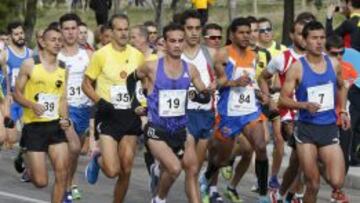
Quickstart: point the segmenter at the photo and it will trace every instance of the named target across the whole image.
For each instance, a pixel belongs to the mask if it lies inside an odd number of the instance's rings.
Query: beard
[[[20,39],[16,41],[13,40],[14,45],[18,46],[16,47],[21,47],[25,46],[25,40],[24,39]]]

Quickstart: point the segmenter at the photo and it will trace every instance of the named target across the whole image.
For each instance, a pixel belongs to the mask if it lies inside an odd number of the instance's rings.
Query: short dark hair
[[[319,30],[325,30],[324,26],[318,21],[312,21],[308,23],[304,26],[302,33],[303,38],[306,39],[308,36],[310,31]]]
[[[44,31],[42,35],[43,39],[45,35],[46,36],[47,33],[51,31],[54,31],[60,33],[62,32],[57,28],[52,26],[48,26]]]
[[[271,20],[265,17],[262,17],[258,19],[258,23],[261,23],[268,22],[272,28],[273,26]]]
[[[343,40],[340,36],[336,35],[332,35],[328,37],[327,36],[325,47],[328,52],[331,48],[344,48],[345,44],[344,46],[344,42]]]
[[[58,21],[54,21],[52,22],[47,26],[50,27],[51,27],[59,29],[60,25],[60,23]]]
[[[247,16],[247,18],[250,24],[254,23],[258,23],[258,21],[256,17],[252,16]]]
[[[199,20],[200,22],[201,20],[201,15],[195,10],[187,10],[185,11],[181,14],[180,23],[183,27],[184,26],[187,20],[191,18],[194,18]]]
[[[148,27],[152,26],[153,27],[157,27],[157,24],[155,22],[151,21],[148,21],[144,22],[143,26]]]
[[[112,16],[111,17],[108,23],[108,24],[111,29],[113,29],[113,23],[115,19],[121,19],[126,20],[129,25],[129,19],[127,15],[125,14],[115,14]]]
[[[359,9],[360,7],[360,0],[351,0],[351,4],[353,8]]]
[[[251,25],[248,19],[243,17],[237,17],[239,18],[235,18],[231,23],[229,27],[230,32],[235,33],[237,30],[239,26],[248,26],[250,29]]]
[[[107,30],[111,30],[111,29],[110,25],[104,24],[105,25],[101,25],[100,28],[100,34],[102,34]]]
[[[15,22],[10,22],[7,26],[7,33],[11,34],[14,28],[15,29],[19,27],[22,27],[20,28],[24,29],[23,24],[22,22],[18,21],[13,21]]]
[[[62,27],[64,22],[69,21],[75,21],[78,27],[80,25],[81,21],[80,17],[77,14],[73,13],[68,13],[63,15],[59,18],[60,27]]]
[[[207,35],[207,31],[211,29],[218,30],[221,32],[222,32],[222,27],[219,25],[215,23],[208,23],[210,24],[206,24],[203,29],[202,31],[202,35],[205,36]]]
[[[0,30],[0,35],[8,35],[8,33],[6,31],[2,30]]]
[[[295,31],[296,24],[297,25],[303,25],[304,26],[308,23],[306,21],[302,20],[298,20],[294,22],[290,30],[291,33],[294,33]]]
[[[313,13],[305,11],[306,12],[303,12],[299,13],[295,19],[295,23],[297,21],[304,21],[308,23],[308,22],[317,20],[315,15]]]
[[[80,26],[88,27],[88,25],[84,22],[80,22],[79,25]]]
[[[184,29],[182,25],[175,23],[171,23],[167,25],[163,28],[163,36],[166,41],[167,37],[167,33],[173,31],[183,31],[184,33]]]

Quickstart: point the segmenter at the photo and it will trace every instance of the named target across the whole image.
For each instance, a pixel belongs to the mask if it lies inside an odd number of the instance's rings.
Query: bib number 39
[[[39,98],[38,103],[45,107],[45,111],[41,117],[46,118],[57,118],[58,116],[58,106],[59,98],[57,95],[47,94],[41,93],[40,95],[39,93]]]

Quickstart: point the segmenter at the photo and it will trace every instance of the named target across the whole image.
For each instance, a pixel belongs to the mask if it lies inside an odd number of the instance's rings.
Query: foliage
[[[17,19],[21,19],[23,9],[24,1],[25,0],[1,0],[0,3],[0,28],[1,30],[5,30],[8,23],[9,22]]]

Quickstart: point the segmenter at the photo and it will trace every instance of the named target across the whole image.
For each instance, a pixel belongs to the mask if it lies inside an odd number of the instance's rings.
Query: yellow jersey
[[[92,55],[89,65],[85,71],[85,75],[91,79],[96,81],[96,86],[95,90],[98,95],[102,98],[114,105],[116,109],[131,109],[130,97],[127,91],[126,84],[127,76],[140,66],[144,64],[145,60],[144,55],[139,51],[135,48],[130,45],[126,45],[126,47],[123,51],[119,51],[114,49],[112,43],[111,43],[98,50]]]
[[[281,54],[282,52],[283,54],[283,51],[287,50],[287,47],[281,44],[276,42],[277,41],[273,41],[271,46],[268,48],[267,49],[270,53],[271,54],[271,58],[273,58]]]
[[[59,61],[58,67],[54,71],[50,72],[44,68],[42,64],[37,60],[35,60],[35,65],[27,82],[24,88],[24,98],[32,102],[38,103],[44,106],[46,110],[43,115],[37,116],[33,110],[29,108],[25,107],[24,108],[22,119],[25,124],[29,123],[38,122],[47,122],[59,119],[60,99],[65,93],[65,82],[66,74],[65,65],[63,62]]]
[[[192,2],[196,9],[207,9],[209,1],[210,0],[193,0]]]

